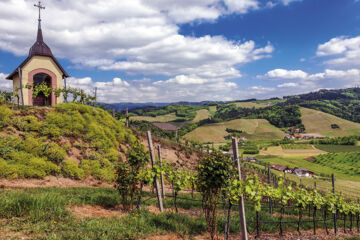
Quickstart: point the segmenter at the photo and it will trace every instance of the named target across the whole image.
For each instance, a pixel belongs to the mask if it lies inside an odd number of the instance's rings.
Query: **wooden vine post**
[[[22,109],[24,109],[24,99],[23,88],[22,79],[22,75],[21,68],[18,68],[18,72],[20,83],[20,91],[21,97]]]
[[[129,128],[129,116],[128,107],[126,107],[126,127]]]
[[[335,213],[333,214],[334,228],[334,233],[336,236],[337,232],[337,210],[335,205]],[[334,174],[331,175],[332,179],[332,188],[334,195],[335,193],[335,179]]]
[[[165,199],[165,195],[164,180],[163,174],[162,171],[160,176],[161,184],[161,190],[162,198]],[[160,167],[162,167],[162,158],[161,151],[161,147],[159,144],[158,149],[158,155]]]
[[[271,215],[273,214],[272,201],[271,197],[269,197],[269,211]],[[268,165],[268,184],[271,185],[271,174],[270,165]]]
[[[244,201],[243,196],[240,196],[239,205],[239,209],[241,228],[241,239],[244,240],[248,240],[247,230],[246,221],[245,209],[244,205]],[[232,138],[232,146],[233,150],[234,158],[237,163],[238,167],[239,180],[241,181],[242,176],[241,175],[241,168],[239,156],[238,146],[238,142],[236,138]]]
[[[152,166],[156,165],[155,164],[155,157],[153,145],[152,141],[151,132],[149,131],[147,131],[148,143],[149,147],[150,155]],[[158,204],[160,212],[163,212],[163,206],[162,199],[160,191],[159,180],[158,182],[158,178],[155,174],[155,183],[156,191],[158,202]]]

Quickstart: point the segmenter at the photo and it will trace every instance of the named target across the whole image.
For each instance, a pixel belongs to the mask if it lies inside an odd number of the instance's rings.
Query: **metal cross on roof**
[[[39,20],[38,18],[39,24],[39,28],[41,28],[41,10],[44,9],[45,9],[45,7],[41,5],[41,1],[39,1],[37,5],[35,4],[33,5],[39,9]]]

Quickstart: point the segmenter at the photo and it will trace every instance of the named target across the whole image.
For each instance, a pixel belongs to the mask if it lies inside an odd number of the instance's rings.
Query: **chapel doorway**
[[[51,85],[51,77],[47,74],[43,73],[39,73],[35,75],[34,74],[33,81],[35,87],[44,83],[48,86],[50,87]],[[40,92],[34,100],[33,98],[33,106],[50,106],[51,104],[51,95],[47,97],[41,92]]]

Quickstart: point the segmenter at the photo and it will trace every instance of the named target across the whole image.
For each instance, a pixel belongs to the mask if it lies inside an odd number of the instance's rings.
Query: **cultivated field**
[[[360,146],[342,145],[316,145],[315,147],[320,150],[332,153],[345,152],[359,152],[360,150]]]
[[[226,128],[241,130],[245,132],[241,135],[251,140],[261,140],[282,139],[285,135],[281,130],[271,125],[267,120],[259,119],[239,119],[230,121],[202,126],[187,134],[185,138],[198,141],[203,143],[208,142],[222,143],[226,141],[224,137],[230,134],[226,132]]]
[[[283,149],[283,147],[281,146],[272,146],[274,147],[269,147],[263,150],[261,150],[260,155],[266,156],[268,155],[272,156],[289,157],[308,157],[327,153],[324,151],[320,151],[322,150],[311,148],[313,149]]]
[[[360,135],[360,124],[345,120],[332,115],[315,110],[305,108],[301,108],[302,117],[302,121],[305,126],[307,133],[318,133],[325,136],[339,136]],[[339,125],[340,129],[332,129],[330,124],[335,124]]]

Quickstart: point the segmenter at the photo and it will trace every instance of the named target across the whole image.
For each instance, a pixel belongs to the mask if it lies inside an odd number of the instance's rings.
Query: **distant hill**
[[[202,106],[207,104],[216,103],[224,103],[226,102],[218,101],[209,101],[195,102],[191,102],[184,101],[180,102],[176,102],[160,103],[149,102],[141,103],[124,102],[107,104],[103,103],[106,106],[116,111],[120,111],[124,112],[127,106],[129,110],[145,108],[152,107],[163,107],[173,105],[181,105],[198,106]]]

